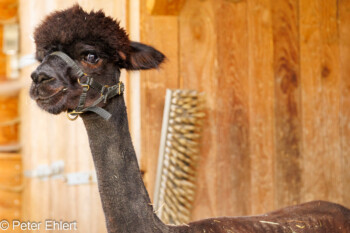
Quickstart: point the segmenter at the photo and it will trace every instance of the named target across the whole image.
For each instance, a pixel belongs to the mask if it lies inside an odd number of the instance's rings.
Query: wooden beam
[[[7,96],[18,96],[19,92],[20,92],[21,88],[25,87],[26,84],[23,82],[19,80],[12,80],[10,81],[5,81],[1,82],[0,89],[0,94],[2,97]],[[6,76],[2,77],[5,79],[6,79]],[[1,75],[0,78],[1,80]]]
[[[5,145],[14,144],[12,143],[17,143],[19,139],[18,130],[18,124],[19,122],[17,121],[18,117],[18,96],[6,97],[1,96],[3,97],[0,97],[0,104],[1,108],[0,115],[0,145],[4,146]]]
[[[3,53],[3,25],[0,25],[0,81],[2,81],[6,80],[6,59],[6,54]]]
[[[147,0],[147,4],[146,5],[148,12],[149,13],[152,15],[178,15],[180,12],[186,0],[172,0],[168,1],[160,0]]]
[[[18,2],[18,0],[1,0],[0,3],[0,21],[5,21],[5,22],[10,19],[17,18]]]

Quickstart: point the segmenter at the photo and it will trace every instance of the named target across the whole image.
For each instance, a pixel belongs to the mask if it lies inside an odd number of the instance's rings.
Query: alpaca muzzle
[[[106,103],[108,99],[110,99],[118,95],[122,95],[124,91],[124,85],[120,80],[116,85],[110,86],[101,84],[97,82],[91,77],[85,73],[83,71],[76,63],[73,59],[72,59],[66,54],[60,51],[56,51],[47,56],[57,56],[61,59],[71,68],[73,73],[77,78],[78,83],[82,86],[82,93],[80,96],[78,105],[75,110],[68,112],[67,110],[67,116],[69,120],[76,120],[80,114],[87,112],[93,112],[99,115],[103,118],[107,120],[111,119],[111,114],[103,108],[96,106],[102,102]],[[90,88],[97,90],[101,95],[93,104],[89,106],[85,106],[87,95]]]

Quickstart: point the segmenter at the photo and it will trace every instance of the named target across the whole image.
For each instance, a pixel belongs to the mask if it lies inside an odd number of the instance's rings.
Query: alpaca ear
[[[128,70],[136,70],[147,69],[158,68],[159,65],[164,61],[165,57],[162,53],[150,46],[141,43],[135,42],[130,42],[131,50],[130,56],[125,56],[125,54],[119,53],[120,57],[124,60],[124,63],[121,68],[124,68]]]

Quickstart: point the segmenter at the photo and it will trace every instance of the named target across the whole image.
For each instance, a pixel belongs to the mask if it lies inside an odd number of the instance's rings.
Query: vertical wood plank
[[[18,9],[18,1],[16,0],[3,0],[1,1],[0,2],[0,21],[2,21],[2,23],[0,26],[0,81],[6,81],[6,54],[3,53],[3,31],[4,25],[6,22],[10,23],[14,23],[17,21]]]
[[[321,191],[324,187],[319,176],[323,177],[324,171],[319,169],[324,163],[323,157],[324,155],[324,144],[322,136],[319,131],[322,127],[322,88],[320,75],[321,71],[320,63],[321,57],[320,49],[321,43],[321,37],[319,25],[319,1],[312,1],[300,0],[300,58],[301,64],[300,68],[302,91],[302,96],[303,148],[303,186],[301,191],[302,197],[301,201],[307,201],[314,200],[317,195],[324,195]]]
[[[101,201],[96,199],[96,205],[98,205],[98,209],[94,210],[92,205],[93,201],[93,194],[92,190],[93,188],[97,189],[96,185],[90,184],[81,185],[68,187],[70,189],[76,189],[76,196],[72,198],[77,208],[76,211],[77,221],[79,221],[79,231],[84,232],[93,232],[91,229],[94,224],[100,227],[96,232],[106,232],[106,226],[98,223],[97,220],[100,214],[104,220],[104,214],[102,210]],[[87,134],[84,126],[82,121],[78,121],[76,125],[75,133],[76,141],[75,145],[72,145],[74,153],[67,153],[67,157],[72,156],[72,155],[76,157],[74,163],[75,167],[72,172],[95,172],[93,165],[92,156],[90,152],[88,155],[90,157],[87,157],[86,150],[89,146]],[[93,219],[96,219],[96,222],[92,222]]]
[[[216,143],[218,144],[216,158],[217,179],[221,181],[216,188],[217,198],[216,208],[221,211],[217,214],[226,216],[241,215],[248,215],[251,211],[251,181],[250,146],[249,133],[250,129],[249,120],[249,92],[248,65],[248,36],[247,13],[247,1],[241,1],[237,3],[226,1],[221,1],[215,12],[216,17],[215,24],[217,39],[217,61],[220,67],[218,71],[217,80],[210,80],[218,83],[218,89],[215,109],[217,113],[217,134]]]
[[[275,152],[274,148],[275,144],[274,139],[274,97],[273,52],[271,9],[270,0],[254,0],[248,2],[248,19],[249,41],[249,78],[250,82],[249,87],[250,109],[250,130],[249,135],[251,154],[251,164],[252,182],[251,186],[252,192],[251,202],[252,207],[251,214],[260,214],[274,209],[274,200],[275,196],[274,185],[274,166]]]
[[[206,120],[204,124],[202,135],[202,141],[198,171],[196,197],[192,218],[194,220],[212,216],[216,216],[221,212],[216,208],[217,198],[217,194],[216,190],[218,185],[216,163],[217,149],[217,118],[216,105],[218,86],[217,72],[219,65],[217,61],[217,39],[215,33],[216,28],[215,21],[215,13],[216,5],[211,1],[205,1],[187,0],[179,17],[180,42],[180,73],[181,87],[188,89],[194,89],[205,93],[206,107]]]
[[[141,86],[141,115],[143,116],[141,119],[141,144],[142,146],[141,169],[145,171],[144,177],[151,199],[153,199],[154,188],[156,176],[160,136],[166,88],[178,88],[178,22],[176,16],[150,16],[147,12],[145,7],[146,1],[142,0],[140,5],[141,11],[141,42],[152,45],[167,56],[166,62],[157,70],[147,71],[143,71],[140,78]]]
[[[22,120],[21,137],[21,141],[24,142],[22,151],[23,157],[23,165],[24,171],[32,170],[41,164],[50,164],[51,160],[47,156],[49,148],[47,146],[47,137],[50,126],[47,116],[37,109],[34,108],[34,103],[29,99],[27,87],[21,92],[21,114],[27,116]],[[46,181],[46,183],[37,179],[33,179],[25,177],[24,181],[26,187],[23,194],[23,201],[25,204],[22,211],[23,215],[23,220],[42,221],[52,216],[50,210],[50,187]],[[38,23],[45,11],[47,6],[47,1],[43,1],[39,0],[35,1],[24,1],[20,0],[20,33],[21,37],[20,46],[21,55],[26,55],[32,53],[34,50],[34,45],[31,39],[32,33],[36,23]],[[29,87],[30,79],[30,74],[34,67],[27,67],[21,70],[21,78]],[[41,14],[36,13],[40,9]],[[45,232],[42,229],[38,232]]]
[[[303,178],[302,201],[309,201],[317,199],[329,200],[340,203],[342,202],[341,193],[342,186],[341,179],[341,161],[339,133],[339,77],[338,44],[338,37],[336,15],[337,7],[335,2],[330,2],[308,1],[300,0],[300,48],[302,99],[303,143]]]
[[[5,219],[9,221],[13,219],[21,219],[22,193],[23,189],[22,170],[22,163],[20,154],[10,153],[0,153],[0,219]]]
[[[8,21],[13,22],[15,21],[18,14],[18,0],[2,0],[0,3],[0,20],[3,21]]]
[[[6,56],[3,52],[3,25],[0,25],[0,49],[1,47],[0,54],[0,81],[5,81],[6,79]]]
[[[78,140],[82,137],[79,135],[85,135],[84,129],[81,121],[74,122],[66,121],[67,119],[61,115],[59,119],[55,119],[56,123],[60,128],[59,133],[66,136],[59,141],[61,144],[59,149],[61,152],[62,159],[65,164],[65,168],[64,173],[71,173],[78,172],[81,170],[78,170],[80,161],[84,165],[86,161],[90,161],[91,155],[86,147],[84,152],[80,150],[83,140]],[[79,215],[80,209],[80,201],[83,200],[91,203],[91,200],[87,200],[80,196],[79,195],[80,187],[74,186],[69,186],[65,183],[61,181],[56,181],[54,184],[56,188],[61,188],[61,190],[58,190],[58,195],[53,194],[52,198],[52,202],[56,203],[55,208],[55,216],[67,219],[67,221],[77,221],[78,223],[77,227],[79,231],[84,230],[84,225],[90,226],[89,221],[87,221]],[[85,154],[84,159],[81,158],[83,153]],[[90,207],[92,205],[90,204],[85,204]],[[89,216],[88,212],[84,214]],[[65,200],[65,204],[61,203]]]
[[[339,23],[340,49],[340,92],[341,96],[340,103],[340,130],[341,149],[343,165],[342,169],[343,175],[343,203],[348,207],[350,207],[350,163],[350,97],[350,80],[349,76],[350,72],[350,17],[350,1],[344,0],[338,1]]]
[[[125,98],[127,109],[128,107],[128,119],[130,132],[132,139],[135,151],[139,164],[141,163],[141,100],[140,71],[136,71],[132,72],[128,72],[126,76],[126,86],[127,86]],[[131,41],[140,41],[140,0],[132,0],[125,2],[126,12],[128,12],[127,16],[125,15],[128,34]]]
[[[342,161],[340,149],[340,125],[339,121],[340,99],[340,93],[339,62],[339,37],[337,17],[337,1],[322,1],[320,5],[321,6],[320,25],[320,29],[322,41],[321,52],[321,81],[323,94],[322,97],[322,104],[323,108],[322,112],[323,118],[323,126],[320,132],[323,138],[324,148],[324,161],[327,165],[327,175],[323,178],[326,188],[323,192],[327,199],[338,203],[342,203],[342,194],[341,194],[343,187],[341,171],[342,171]],[[326,167],[321,166],[317,169],[321,170]]]
[[[19,123],[19,115],[18,110],[19,106],[18,102],[18,96],[16,95],[14,96],[0,96],[0,145],[4,145],[4,146],[16,143],[20,142],[19,141],[19,131],[18,133],[19,127],[18,128]]]
[[[276,192],[275,205],[276,208],[292,204],[299,203],[300,199],[301,175],[301,134],[300,105],[299,46],[299,35],[298,2],[294,0],[282,0],[272,3],[273,23],[274,61],[275,91],[275,117],[276,121],[275,130],[276,150],[275,169],[275,188]]]

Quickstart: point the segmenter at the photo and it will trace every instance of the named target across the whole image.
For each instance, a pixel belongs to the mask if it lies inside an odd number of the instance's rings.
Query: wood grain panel
[[[275,157],[274,142],[274,86],[273,63],[273,47],[271,11],[270,0],[255,0],[253,1],[248,1],[248,19],[249,41],[249,88],[250,110],[250,132],[249,132],[251,164],[252,182],[251,187],[252,191],[251,204],[251,214],[260,214],[274,209],[274,200],[275,196],[274,185],[274,161]]]
[[[98,189],[96,184],[83,184],[85,185],[73,186],[68,187],[71,193],[72,197],[73,203],[76,207],[75,213],[76,219],[78,219],[82,224],[79,225],[79,231],[86,232],[107,232],[105,224],[104,215],[102,208],[101,201],[99,196]],[[83,125],[83,121],[81,121],[74,125],[74,132],[71,136],[75,137],[75,143],[70,143],[70,152],[67,151],[67,158],[73,154],[77,155],[71,163],[70,168],[71,172],[80,172],[95,171],[91,155],[89,154],[89,158],[87,158],[87,154],[84,152],[89,146],[87,134]],[[74,198],[73,194],[74,192],[76,196]],[[70,141],[74,141],[72,137]],[[93,228],[97,228],[94,231]]]
[[[330,200],[341,203],[342,199],[341,194],[342,187],[341,176],[341,163],[339,123],[339,60],[337,23],[336,16],[337,8],[336,3],[313,1],[300,1],[301,22],[300,27],[301,65],[303,120],[303,182],[302,201],[308,201],[317,199]]]
[[[0,25],[0,56],[0,81],[5,81],[6,79],[6,56],[3,52],[3,25]]]
[[[250,129],[249,122],[249,96],[248,61],[248,36],[247,13],[247,1],[242,1],[238,3],[234,3],[227,1],[221,1],[215,12],[216,17],[215,24],[217,40],[217,61],[220,67],[218,71],[217,80],[210,80],[218,83],[218,89],[215,109],[217,114],[216,119],[218,123],[216,143],[220,145],[217,149],[216,159],[217,179],[220,180],[220,185],[215,189],[217,198],[216,208],[221,211],[217,214],[226,216],[243,215],[248,215],[251,211],[251,181],[250,146],[249,133]]]
[[[179,21],[180,25],[180,72],[181,87],[188,89],[193,89],[205,92],[206,108],[207,108],[202,140],[201,157],[199,163],[197,189],[192,218],[194,220],[217,215],[221,212],[216,207],[217,202],[218,173],[216,166],[217,146],[217,119],[216,104],[218,93],[218,78],[217,73],[219,66],[217,59],[217,39],[215,33],[216,28],[215,21],[215,13],[216,5],[211,1],[204,1],[188,0],[185,5],[180,15]]]
[[[22,103],[21,113],[26,116],[23,121],[22,131],[23,153],[24,162],[23,166],[25,171],[30,171],[36,169],[41,165],[50,165],[57,160],[55,153],[58,149],[54,142],[56,138],[60,146],[59,139],[63,136],[55,134],[59,126],[55,122],[55,118],[44,112],[38,109],[35,103],[28,96],[29,90],[26,88],[22,93],[21,99]],[[47,219],[56,219],[60,217],[55,214],[57,210],[57,202],[52,202],[52,197],[56,198],[57,190],[55,184],[49,178],[45,179],[26,177],[25,182],[26,186],[23,199],[25,204],[23,207],[23,219],[28,219],[32,221],[44,221]],[[42,20],[45,14],[51,11],[55,8],[55,1],[50,1],[36,0],[34,1],[20,1],[20,13],[21,45],[20,49],[22,53],[27,54],[34,52],[34,45],[31,39],[36,24]],[[35,65],[21,70],[21,77],[24,83],[30,84],[30,73],[35,69]],[[45,232],[45,229],[40,229],[40,232]]]
[[[0,219],[6,219],[11,221],[13,219],[19,219],[21,216],[21,209],[22,201],[21,196],[23,188],[22,181],[22,162],[20,154],[10,153],[0,153]]]
[[[147,4],[146,4],[148,12],[149,13],[152,15],[178,15],[183,6],[185,2],[185,0],[170,1],[156,0],[147,0]]]
[[[178,22],[176,17],[172,16],[150,16],[146,11],[145,5],[147,1],[142,1],[140,6],[142,10],[141,15],[141,42],[152,45],[167,56],[165,63],[157,70],[145,71],[141,73],[140,83],[141,81],[141,115],[143,116],[141,119],[141,142],[142,148],[141,165],[141,169],[145,171],[144,177],[151,199],[153,199],[154,187],[156,177],[158,152],[159,148],[161,130],[164,104],[166,88],[178,88],[178,33]]]
[[[17,187],[22,184],[22,177],[21,172],[22,174],[21,156],[19,154],[11,153],[0,153],[0,183],[2,187]]]
[[[83,126],[81,128],[81,122],[68,122],[66,116],[61,116],[50,119],[51,124],[50,131],[53,136],[48,136],[48,141],[46,142],[50,145],[54,145],[55,149],[48,152],[47,156],[51,159],[51,163],[54,163],[58,161],[64,161],[65,166],[63,171],[66,173],[71,173],[81,171],[76,168],[78,167],[80,154],[78,152],[79,142],[77,138],[77,135],[79,131],[77,125],[79,125],[81,134],[85,134]],[[90,224],[85,224],[90,222],[78,215],[79,211],[78,204],[83,199],[86,203],[90,202],[77,192],[82,188],[79,186],[68,186],[64,179],[52,179],[45,181],[49,187],[50,197],[50,210],[53,219],[64,219],[69,222],[76,221],[83,224],[79,224],[78,229],[80,231],[87,230],[83,227]],[[90,161],[90,157],[85,156],[85,159],[80,162]],[[81,213],[85,214],[89,215],[89,213],[83,212]],[[83,171],[86,171],[90,168],[87,168]],[[84,153],[88,153],[87,149]],[[66,137],[62,137],[63,134]],[[63,232],[62,230],[57,232]],[[89,232],[88,230],[83,232]],[[61,135],[61,137],[57,136]]]
[[[319,180],[319,173],[324,173],[321,171],[317,172],[313,167],[319,167],[319,163],[323,164],[323,160],[317,160],[318,157],[323,156],[324,152],[323,138],[319,131],[322,126],[322,87],[320,75],[321,75],[321,69],[320,65],[321,61],[320,53],[321,39],[319,24],[319,16],[316,12],[320,11],[319,5],[317,1],[300,1],[300,10],[301,16],[300,23],[301,43],[300,41],[301,51],[301,82],[303,86],[302,92],[303,108],[303,141],[304,145],[303,150],[304,164],[304,176],[307,177],[304,181],[303,200],[313,200],[317,194],[314,190],[320,191],[323,185],[314,181]]]
[[[349,76],[350,72],[350,1],[344,0],[338,1],[339,22],[340,50],[340,93],[341,97],[340,102],[340,135],[341,149],[343,165],[342,169],[343,177],[343,203],[348,207],[350,207],[350,163],[350,96],[350,80]]]
[[[325,161],[328,170],[327,175],[323,178],[326,188],[322,190],[327,200],[331,200],[338,203],[342,203],[342,191],[343,187],[341,171],[342,171],[342,161],[340,149],[340,131],[339,112],[340,108],[339,71],[339,36],[337,18],[338,11],[337,6],[337,2],[333,1],[325,1],[320,3],[321,9],[321,14],[319,19],[320,23],[320,29],[322,41],[321,52],[321,78],[323,94],[322,97],[322,103],[323,109],[322,113],[323,121],[323,126],[320,132],[323,138],[324,148],[323,160]],[[321,166],[317,168],[321,170],[325,168],[325,166]]]
[[[19,109],[18,102],[18,96],[7,96],[9,97],[0,96],[0,145],[7,145],[11,144],[18,143],[19,139],[19,134],[18,130],[19,122],[18,107]]]
[[[23,159],[23,169],[24,171],[32,169],[36,165],[32,163],[33,159],[31,155],[31,140],[32,140],[29,126],[31,122],[31,117],[29,103],[28,93],[28,89],[26,87],[25,90],[22,90],[20,95],[21,109],[20,109],[22,114],[26,114],[26,117],[23,118],[21,130],[21,142],[25,142],[22,149]],[[21,55],[27,54],[33,51],[34,46],[29,39],[31,35],[33,27],[31,20],[35,21],[34,16],[32,13],[34,10],[30,3],[34,3],[29,1],[20,1],[19,15],[21,16],[20,23],[20,34],[22,39],[20,39],[20,49]],[[24,188],[22,201],[25,203],[22,207],[22,219],[30,219],[33,221],[38,220],[42,220],[39,218],[35,219],[31,214],[37,207],[33,206],[32,197],[35,192],[37,187],[31,185],[33,184],[31,179],[24,177]],[[30,81],[28,77],[30,77],[31,67],[22,69],[20,76],[22,80],[29,86]],[[45,206],[45,200],[44,198],[41,204],[43,209]],[[45,192],[44,188],[41,192]]]
[[[0,1],[0,23],[4,23],[0,25],[0,82],[2,81],[6,81],[6,65],[7,59],[6,54],[3,53],[3,24],[8,23],[14,23],[17,21],[18,7],[18,0],[4,0]]]
[[[23,205],[22,198],[22,193],[18,192],[8,191],[2,191],[0,188],[0,216],[1,220],[4,219],[11,221],[14,219],[20,219],[21,217],[21,206]]]
[[[275,203],[276,208],[292,204],[299,203],[300,199],[301,179],[301,133],[300,104],[299,47],[298,2],[293,0],[283,0],[272,3],[274,56],[275,95],[275,136],[276,144],[275,175],[275,188],[276,192]]]
[[[302,201],[308,201],[313,200],[317,197],[325,194],[321,191],[326,187],[320,178],[325,176],[323,169],[319,170],[324,164],[324,160],[318,158],[323,158],[324,154],[324,143],[323,138],[319,131],[322,127],[323,123],[322,108],[322,100],[321,67],[321,53],[320,48],[322,44],[319,23],[319,14],[320,10],[319,1],[300,0],[299,10],[300,8],[300,74],[301,72],[302,98],[303,146],[303,186],[301,191]],[[325,199],[324,195],[321,199]]]
[[[0,21],[5,21],[13,18],[17,16],[18,4],[18,0],[1,0],[0,3]]]

